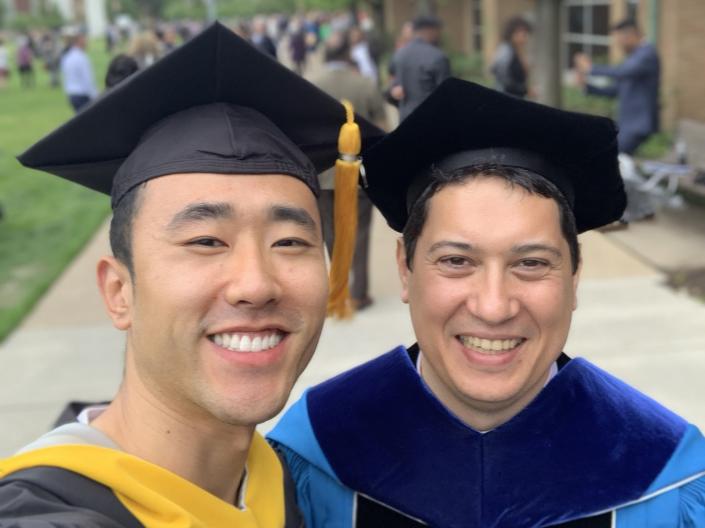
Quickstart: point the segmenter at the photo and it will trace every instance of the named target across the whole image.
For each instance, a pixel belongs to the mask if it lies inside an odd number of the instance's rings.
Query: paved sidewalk
[[[662,286],[663,276],[602,235],[589,232],[582,237],[585,263],[572,333],[566,349],[571,355],[583,355],[655,397],[701,426],[705,426],[705,385],[701,382],[705,369],[705,306]],[[117,388],[121,374],[124,337],[110,325],[95,287],[95,264],[98,257],[108,251],[107,230],[105,225],[48,293],[20,328],[0,347],[0,357],[3,367],[0,373],[0,456],[8,454],[48,429],[64,403],[70,399],[102,400],[110,398]],[[327,321],[317,354],[297,385],[292,398],[298,396],[304,388],[402,343],[412,344],[413,338],[405,307],[398,299],[399,292],[394,259],[395,235],[379,215],[373,223],[371,262],[372,268],[371,287],[376,303],[350,322]]]

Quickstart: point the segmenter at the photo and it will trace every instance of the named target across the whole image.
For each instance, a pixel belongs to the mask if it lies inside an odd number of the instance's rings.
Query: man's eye
[[[444,257],[439,260],[440,263],[444,265],[449,267],[456,268],[462,267],[470,263],[466,257],[453,256]]]
[[[546,268],[548,265],[548,263],[542,260],[534,259],[524,259],[520,261],[519,266],[524,269],[529,270],[537,270]]]
[[[304,240],[298,239],[289,238],[283,239],[278,241],[274,243],[274,247],[284,247],[288,248],[290,247],[294,248],[301,247],[309,247],[312,245]]]
[[[219,240],[215,238],[207,237],[202,237],[189,241],[187,245],[203,247],[221,247],[225,244]]]

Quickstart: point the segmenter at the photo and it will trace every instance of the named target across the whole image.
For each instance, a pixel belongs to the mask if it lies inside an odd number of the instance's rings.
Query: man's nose
[[[498,268],[481,270],[473,279],[472,287],[467,300],[467,308],[474,316],[488,324],[495,325],[505,322],[516,316],[520,308],[520,303],[512,283],[512,278],[507,276],[504,270]]]
[[[253,242],[239,244],[228,260],[227,268],[223,271],[229,275],[228,285],[225,293],[226,301],[233,306],[257,308],[261,308],[278,302],[282,294],[282,290],[271,255],[267,254],[266,249]]]

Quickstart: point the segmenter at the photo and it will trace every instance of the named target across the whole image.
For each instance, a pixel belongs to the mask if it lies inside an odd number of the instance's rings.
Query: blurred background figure
[[[306,33],[302,21],[299,19],[295,19],[290,26],[289,47],[290,55],[295,70],[299,75],[303,75],[306,59],[307,52],[306,37]]]
[[[361,75],[370,79],[377,85],[378,81],[378,73],[377,66],[374,61],[370,52],[370,48],[365,35],[361,28],[357,26],[353,26],[349,31],[350,51],[350,55]]]
[[[108,54],[112,54],[115,47],[119,41],[119,34],[117,28],[112,24],[108,24],[105,31],[105,47]]]
[[[86,52],[86,37],[82,32],[71,30],[66,33],[69,47],[62,57],[60,65],[64,91],[76,113],[98,95],[97,94],[92,65],[89,57]]]
[[[46,70],[49,74],[50,78],[50,86],[57,87],[60,85],[60,65],[62,53],[63,52],[60,40],[57,32],[51,31],[43,34],[40,41],[39,51]]]
[[[308,79],[336,99],[347,99],[352,103],[356,112],[384,129],[386,125],[384,102],[375,82],[361,75],[352,62],[349,35],[335,30],[324,43],[324,64],[322,70]],[[353,302],[359,311],[374,303],[369,293],[369,248],[372,213],[372,204],[364,191],[360,190],[358,196],[358,215],[357,234],[352,272],[353,278],[350,292]],[[334,239],[333,233],[334,169],[330,169],[319,175],[321,191],[319,202],[325,242],[329,255],[332,255]]]
[[[35,80],[33,64],[34,58],[34,52],[31,39],[28,33],[20,37],[16,55],[16,61],[22,88],[29,88],[35,86]]]
[[[144,68],[151,65],[161,56],[161,52],[159,42],[153,31],[143,31],[133,37],[128,50],[128,54],[136,60],[140,68]]]
[[[414,20],[413,25],[414,34],[412,40],[405,46],[397,51],[393,57],[395,76],[394,84],[390,89],[390,94],[392,98],[399,102],[399,115],[400,121],[404,119],[438,86],[450,75],[450,63],[447,55],[439,48],[442,25],[440,19],[432,16],[419,16]]]
[[[406,21],[403,25],[395,42],[395,50],[399,50],[408,44],[413,39],[414,35],[413,21]]]
[[[619,128],[618,139],[619,152],[630,156],[654,133],[659,130],[659,103],[660,61],[656,48],[644,39],[642,32],[634,20],[628,19],[613,26],[612,33],[613,37],[626,56],[625,60],[617,66],[601,65],[593,65],[591,59],[585,54],[576,54],[574,58],[577,82],[583,87],[588,94],[617,98],[618,106],[617,124]],[[629,222],[654,218],[655,208],[648,193],[640,189],[643,183],[635,173],[633,178],[624,178],[628,204],[620,224],[625,227]],[[590,81],[589,76],[604,77],[610,79],[610,85],[599,86]]]
[[[0,37],[0,89],[5,88],[9,74],[9,52],[4,40]]]
[[[304,37],[305,43],[308,51],[311,52],[316,50],[320,41],[320,23],[317,13],[310,13],[303,19]]]
[[[254,18],[251,27],[251,34],[250,39],[253,45],[262,52],[276,59],[277,57],[277,51],[276,46],[272,38],[268,35],[267,20],[263,17],[259,16]]]
[[[106,89],[111,88],[119,83],[140,69],[135,59],[125,54],[119,54],[112,59],[108,67],[105,80],[105,85]]]
[[[495,80],[495,89],[520,98],[525,98],[530,93],[529,82],[529,72],[528,49],[529,41],[532,30],[531,24],[521,16],[514,16],[507,21],[503,33],[502,41],[495,54],[490,70]]]
[[[591,94],[617,98],[619,107],[617,120],[619,127],[618,139],[620,152],[632,155],[648,137],[659,129],[659,98],[660,62],[656,48],[644,39],[643,35],[635,21],[628,19],[619,23],[612,28],[613,37],[626,56],[625,60],[617,66],[601,65],[593,65],[590,58],[583,53],[575,55],[575,64],[578,82]],[[605,77],[611,80],[611,85],[601,87],[589,82],[588,76]]]
[[[398,108],[399,104],[399,100],[392,96],[392,91],[398,90],[396,81],[397,69],[395,61],[396,53],[397,52],[408,44],[413,38],[413,23],[410,21],[406,21],[403,25],[395,41],[395,48],[394,53],[388,62],[387,67],[388,81],[383,93],[386,102]]]
[[[245,20],[239,20],[231,25],[231,30],[237,35],[243,39],[249,41],[251,36],[249,23]]]
[[[178,35],[174,28],[170,26],[164,26],[155,31],[155,35],[158,41],[160,50],[160,57],[174,50],[178,45]]]

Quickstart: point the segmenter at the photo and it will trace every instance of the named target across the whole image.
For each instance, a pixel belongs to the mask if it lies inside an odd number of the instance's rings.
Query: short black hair
[[[124,264],[127,268],[132,278],[134,278],[134,269],[132,249],[132,235],[134,219],[140,206],[142,199],[142,188],[146,185],[144,183],[133,188],[125,194],[114,208],[110,226],[109,236],[111,249],[115,258]]]
[[[406,255],[406,264],[408,269],[412,271],[412,262],[418,239],[421,234],[427,218],[430,199],[439,191],[449,185],[461,184],[473,178],[480,177],[497,177],[503,179],[511,186],[519,186],[531,194],[553,199],[557,204],[559,211],[559,219],[562,233],[569,246],[573,274],[577,272],[581,259],[575,217],[567,200],[561,191],[549,180],[531,171],[525,169],[492,164],[486,164],[445,172],[436,168],[431,170],[431,182],[416,200],[410,208],[408,218],[403,231],[403,239]]]
[[[351,62],[350,49],[350,42],[348,32],[336,31],[331,34],[326,40],[324,44],[324,58],[325,62]]]
[[[631,18],[627,18],[613,25],[611,29],[613,31],[632,30],[638,33],[641,33],[639,25],[635,19]]]
[[[529,21],[522,17],[517,15],[508,19],[504,27],[502,38],[503,42],[510,42],[512,37],[516,32],[520,30],[524,30],[530,33],[533,31],[533,27]]]
[[[116,85],[137,71],[139,68],[137,61],[132,57],[125,54],[117,54],[111,61],[108,67],[105,80],[106,88],[110,88]]]
[[[418,31],[424,29],[439,29],[443,26],[441,20],[437,17],[430,15],[420,15],[415,18],[412,22],[413,30]]]

